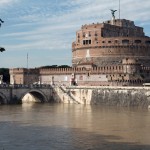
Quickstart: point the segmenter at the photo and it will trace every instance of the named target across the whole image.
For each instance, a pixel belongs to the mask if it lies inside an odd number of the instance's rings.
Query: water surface
[[[150,150],[150,111],[146,110],[146,109],[114,107],[99,106],[93,105],[79,105],[57,104],[22,104],[24,105],[6,106],[0,106],[0,150],[75,150],[79,149],[84,150]]]

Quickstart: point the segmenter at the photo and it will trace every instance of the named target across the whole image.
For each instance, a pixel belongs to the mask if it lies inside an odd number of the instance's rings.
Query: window
[[[83,33],[83,37],[85,37],[85,33]]]
[[[85,45],[85,40],[83,40],[83,45]]]
[[[118,43],[118,40],[115,40],[115,43]]]
[[[86,40],[86,46],[88,44],[88,40]]]
[[[135,40],[136,45],[137,44],[141,43],[141,40]]]
[[[87,76],[90,77],[90,73],[88,71]]]
[[[78,34],[78,38],[80,38],[80,34]]]
[[[89,31],[89,37],[91,37],[91,33]]]
[[[91,40],[83,40],[83,45],[87,45],[91,44]]]
[[[144,42],[148,45],[150,45],[150,41],[148,41]]]
[[[123,40],[122,39],[122,44],[129,44],[129,40],[125,40],[127,39]]]

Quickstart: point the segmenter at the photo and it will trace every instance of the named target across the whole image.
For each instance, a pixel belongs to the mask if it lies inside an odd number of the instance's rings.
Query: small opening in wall
[[[146,41],[145,43],[149,45],[150,45],[150,41]]]
[[[141,43],[141,40],[135,40],[136,45],[137,44]]]
[[[115,40],[115,43],[118,43],[118,40]]]
[[[122,39],[122,44],[129,44],[129,40],[125,40],[127,39],[123,40]]]

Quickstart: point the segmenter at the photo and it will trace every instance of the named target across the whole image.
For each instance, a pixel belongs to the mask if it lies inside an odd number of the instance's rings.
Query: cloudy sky
[[[0,54],[0,68],[5,67],[10,68],[23,67],[27,67],[27,52],[29,57],[28,62],[29,67],[32,68],[47,65],[71,65],[71,47],[72,43],[75,39],[75,34],[78,29],[80,29],[81,25],[85,24],[101,22],[111,19],[110,9],[118,9],[119,5],[119,0],[0,0],[0,18],[6,22],[2,25],[0,29],[0,46],[5,47],[6,51]],[[136,25],[144,27],[146,35],[150,36],[150,0],[121,0],[121,18],[125,18],[130,20],[134,20]],[[116,15],[118,18],[118,11]]]

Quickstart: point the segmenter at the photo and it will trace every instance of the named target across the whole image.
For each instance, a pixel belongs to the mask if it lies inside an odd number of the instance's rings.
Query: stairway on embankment
[[[62,85],[58,86],[54,86],[53,88],[54,92],[52,93],[54,93],[53,98],[55,102],[69,103],[80,104],[81,104],[81,102],[77,100],[77,98],[69,91],[71,90],[68,90],[64,87],[66,86],[60,86]]]

